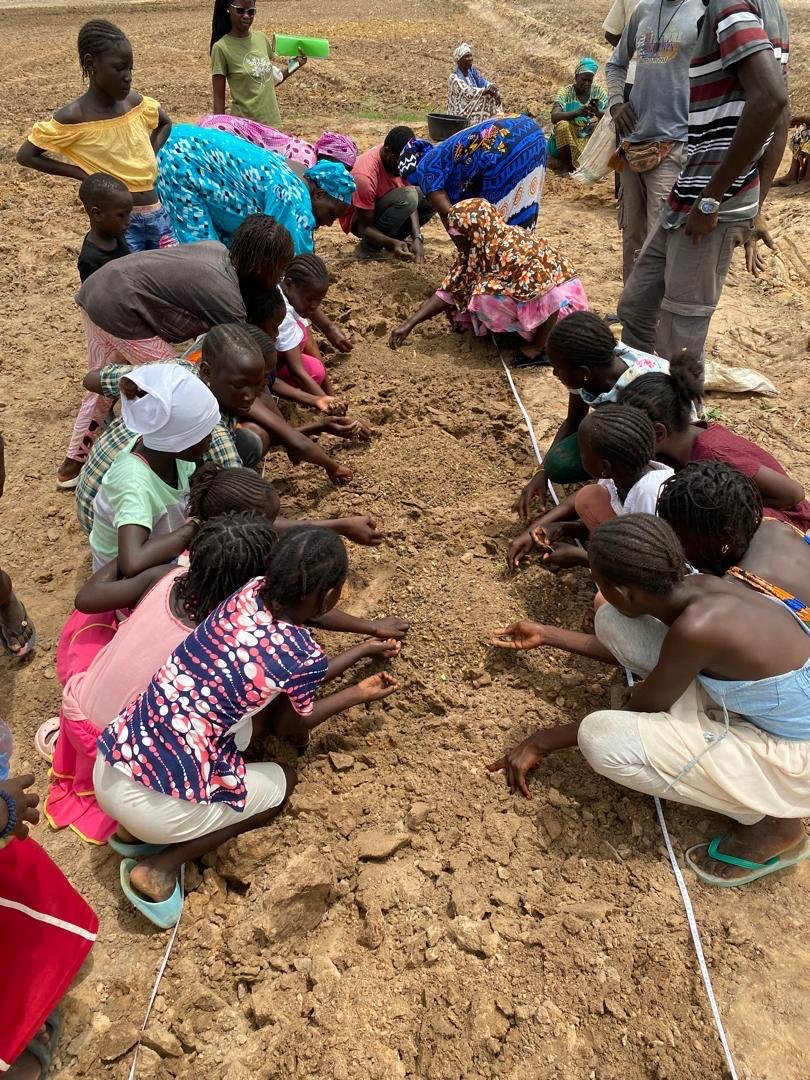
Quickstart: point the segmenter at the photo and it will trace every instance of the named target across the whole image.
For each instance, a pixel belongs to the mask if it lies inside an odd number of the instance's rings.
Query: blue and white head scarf
[[[356,182],[344,164],[332,161],[322,160],[305,171],[304,176],[312,181],[319,188],[327,194],[343,203],[350,204],[356,189]]]
[[[414,138],[405,144],[401,152],[398,164],[398,171],[401,178],[407,182],[410,178],[427,152],[433,149],[433,144],[426,139]]]

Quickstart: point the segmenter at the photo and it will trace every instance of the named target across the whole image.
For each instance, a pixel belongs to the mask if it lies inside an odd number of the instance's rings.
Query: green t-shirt
[[[251,31],[247,37],[236,37],[226,34],[214,44],[211,55],[212,74],[226,76],[232,99],[231,111],[233,115],[241,116],[277,128],[282,124],[276,97],[275,85],[283,80],[282,71],[272,63],[272,48],[266,35],[259,31]]]
[[[104,476],[94,500],[93,527],[89,537],[95,570],[118,555],[118,528],[130,524],[139,525],[159,534],[171,531],[181,525],[186,517],[186,499],[190,478],[196,467],[196,462],[177,460],[178,487],[174,488],[164,482],[141,457],[130,453],[138,438],[134,437],[128,446],[120,452]]]

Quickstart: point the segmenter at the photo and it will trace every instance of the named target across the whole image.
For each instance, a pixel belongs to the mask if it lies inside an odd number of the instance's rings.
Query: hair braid
[[[685,570],[684,552],[672,527],[664,521],[651,514],[638,513],[619,516],[602,523],[592,532],[588,546],[588,557],[593,572],[606,582],[615,586],[636,586],[652,593],[666,596],[684,578]]]
[[[694,402],[703,396],[703,365],[699,359],[690,354],[683,353],[670,362],[670,373],[650,373],[639,376],[620,391],[619,402],[642,409],[654,423],[661,423],[674,432],[685,432],[691,421]]]
[[[605,366],[612,361],[616,346],[616,339],[607,324],[594,313],[586,311],[576,311],[563,320],[557,322],[548,337],[547,350],[549,357],[553,356],[555,362],[570,368]]]
[[[264,573],[278,538],[266,517],[246,512],[238,513],[232,512],[215,517],[203,524],[189,547],[190,564],[188,572],[177,580],[177,596],[190,616],[199,623],[221,603],[250,580]]]
[[[593,410],[582,422],[580,430],[590,441],[594,450],[600,457],[614,466],[619,466],[631,473],[640,473],[653,458],[655,450],[655,432],[651,421],[644,412],[631,406],[608,403]]]
[[[212,368],[218,368],[223,364],[223,360],[231,360],[235,362],[245,360],[255,360],[260,354],[259,347],[244,325],[234,323],[215,326],[204,335],[201,353],[201,362],[205,362]]]
[[[328,269],[324,260],[314,253],[307,253],[295,256],[286,269],[284,275],[285,279],[297,284],[313,287],[319,287],[328,286],[330,282],[330,277]]]
[[[337,534],[325,528],[304,525],[296,527],[284,533],[269,562],[262,597],[266,604],[276,603],[286,606],[298,603],[304,595],[314,592],[325,594],[335,587],[345,578],[348,568],[348,559],[344,543]]]
[[[86,22],[79,30],[77,41],[77,46],[79,61],[82,73],[85,77],[89,78],[91,71],[90,65],[86,62],[89,56],[92,61],[112,48],[123,43],[128,43],[128,39],[122,30],[107,20],[98,19]]]
[[[270,319],[286,311],[284,295],[278,285],[269,290],[260,287],[254,284],[250,284],[242,288],[242,294],[245,305],[248,324],[258,326]]]
[[[279,510],[279,499],[272,485],[253,470],[244,467],[224,468],[213,462],[205,462],[196,469],[191,479],[188,504],[189,516],[205,521],[229,512],[248,512],[266,517],[270,521],[274,520]]]
[[[292,238],[286,228],[269,215],[257,213],[246,216],[237,229],[232,240],[230,255],[231,262],[241,282],[254,282],[261,278],[275,277],[275,285],[280,280],[285,269],[292,260],[294,253]]]
[[[691,463],[664,483],[660,491],[657,509],[658,514],[671,525],[687,547],[687,555],[699,568],[722,574],[742,558],[762,520],[762,501],[760,493],[753,481],[728,464],[714,461],[697,461]]]

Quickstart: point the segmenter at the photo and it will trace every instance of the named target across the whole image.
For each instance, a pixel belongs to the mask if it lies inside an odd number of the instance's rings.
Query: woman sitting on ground
[[[496,84],[486,79],[474,65],[473,53],[470,44],[463,43],[454,50],[453,57],[456,67],[449,77],[448,88],[447,113],[452,116],[461,116],[467,120],[469,126],[486,120],[497,114],[501,103],[500,93]]]
[[[765,514],[795,525],[804,532],[810,529],[810,504],[800,483],[789,476],[777,459],[755,443],[736,434],[720,423],[694,420],[695,406],[703,396],[703,363],[695,357],[683,353],[671,360],[669,373],[644,374],[620,391],[619,402],[642,409],[650,418],[656,430],[656,456],[678,469],[692,461],[705,460],[724,461],[752,479],[759,491],[766,509]]]
[[[295,255],[313,251],[315,229],[331,225],[349,211],[355,187],[354,179],[344,165],[324,160],[307,169],[301,178],[279,154],[259,148],[229,132],[177,124],[158,156],[159,170],[157,185],[181,245],[203,240],[219,240],[229,246],[241,222],[251,214],[262,213],[271,216],[291,234]]]
[[[255,727],[305,746],[314,727],[342,710],[386,697],[397,689],[397,682],[384,671],[316,701],[318,689],[364,658],[397,656],[398,641],[363,641],[330,661],[305,627],[308,622],[331,611],[339,601],[349,566],[344,546],[334,533],[306,526],[289,531],[272,551],[265,577],[256,578],[220,605],[172,654],[144,692],[101,735],[93,780],[97,801],[109,816],[120,822],[117,840],[129,844],[145,842],[143,861],[123,860],[120,873],[122,888],[132,903],[159,927],[173,926],[181,915],[182,895],[177,876],[181,865],[214,850],[231,838],[268,823],[278,814],[296,781],[294,770],[271,762],[246,765],[243,755]],[[161,717],[167,708],[173,719],[169,725]],[[148,738],[160,725],[161,739]]]
[[[608,103],[608,95],[605,88],[593,83],[599,64],[591,58],[582,58],[577,66],[573,83],[562,88],[555,97],[551,113],[551,122],[555,129],[548,145],[549,158],[558,160],[564,173],[569,174],[575,170],[587,142],[605,111]]]
[[[358,156],[358,146],[350,137],[334,132],[324,132],[313,145],[300,137],[287,134],[265,124],[243,117],[223,113],[203,116],[197,122],[197,126],[231,133],[263,149],[275,152],[283,157],[294,167],[298,165],[306,169],[323,160],[339,163],[351,170]]]
[[[507,224],[499,212],[484,199],[468,199],[454,206],[448,216],[449,232],[458,250],[455,265],[436,293],[413,315],[392,333],[389,343],[393,349],[401,345],[417,325],[441,313],[452,315],[456,327],[472,326],[477,335],[482,336],[489,332],[518,334],[524,343],[515,355],[515,366],[526,366],[542,362],[547,338],[555,324],[575,311],[587,309],[587,296],[574,268],[541,236]]]
[[[489,767],[506,771],[509,790],[529,795],[525,777],[551,752],[579,745],[589,764],[600,774],[628,788],[725,815],[735,822],[726,834],[687,850],[686,860],[704,882],[723,887],[741,885],[810,858],[810,848],[801,819],[810,811],[810,638],[790,609],[735,583],[701,575],[685,575],[685,553],[672,528],[657,516],[634,514],[603,523],[593,534],[589,548],[590,571],[606,600],[628,617],[654,616],[668,627],[657,664],[646,680],[634,686],[625,709],[597,711],[580,721],[536,732]]]

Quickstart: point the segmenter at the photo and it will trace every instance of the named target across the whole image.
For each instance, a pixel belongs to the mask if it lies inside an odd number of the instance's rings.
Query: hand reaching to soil
[[[399,687],[397,680],[387,672],[380,672],[361,681],[356,686],[361,693],[363,702],[367,703],[383,699],[396,691]]]
[[[409,622],[403,619],[396,617],[387,617],[373,621],[374,631],[375,636],[384,639],[393,639],[401,642],[406,636],[410,628]]]
[[[24,840],[29,834],[28,824],[37,824],[41,815],[36,808],[40,797],[35,793],[28,793],[24,790],[34,784],[36,778],[31,774],[24,774],[16,777],[9,777],[0,784],[3,791],[11,798],[15,805],[16,815],[16,824],[11,835]],[[8,825],[8,809],[4,800],[0,800],[0,833]]]
[[[548,497],[548,490],[546,478],[543,470],[538,470],[522,490],[513,507],[518,513],[522,521],[530,521],[532,505],[535,500],[539,501],[541,510],[545,509]]]
[[[487,766],[488,771],[492,773],[502,771],[506,772],[506,780],[508,788],[511,794],[522,793],[527,800],[532,798],[526,782],[527,775],[539,766],[543,759],[544,754],[537,744],[536,735],[532,735],[510,750],[501,758]]]
[[[401,640],[397,640],[393,638],[379,639],[375,637],[369,639],[363,643],[363,651],[368,658],[381,657],[387,659],[391,659],[399,655],[401,651]]]
[[[528,620],[520,620],[505,627],[495,630],[490,640],[490,645],[497,648],[523,650],[537,648],[546,643],[544,636],[544,626]]]
[[[330,416],[345,416],[348,410],[348,403],[339,400],[332,396],[324,395],[315,399],[315,408],[319,411]]]

